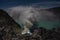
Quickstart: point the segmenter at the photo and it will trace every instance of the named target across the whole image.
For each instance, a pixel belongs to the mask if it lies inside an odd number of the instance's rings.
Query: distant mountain
[[[60,19],[60,7],[56,7],[52,8],[47,9],[52,12]]]

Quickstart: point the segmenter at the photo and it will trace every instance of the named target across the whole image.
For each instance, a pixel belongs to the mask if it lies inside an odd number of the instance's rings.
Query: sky
[[[41,3],[40,5],[42,5],[43,2],[43,5],[46,5],[46,6],[50,4],[46,3],[46,2],[52,2],[53,5],[52,6],[54,6],[54,5],[60,5],[60,3],[58,3],[60,0],[0,0],[0,8],[9,8],[9,7],[19,6],[19,5],[31,5],[36,3]],[[45,3],[44,2],[45,2]],[[57,3],[56,3],[57,2]],[[50,6],[51,6],[51,5]]]

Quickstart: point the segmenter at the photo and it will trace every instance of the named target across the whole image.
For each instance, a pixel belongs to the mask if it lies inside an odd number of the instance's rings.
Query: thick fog
[[[43,9],[39,7],[40,8],[38,8],[31,6],[15,6],[17,7],[8,8],[4,11],[7,11],[10,16],[18,23],[20,23],[20,22],[24,24],[28,21],[34,21],[32,22],[37,21],[43,20],[48,21],[50,20],[51,21],[59,20],[56,18],[56,14],[55,16],[54,13],[50,11],[47,10],[49,9]]]

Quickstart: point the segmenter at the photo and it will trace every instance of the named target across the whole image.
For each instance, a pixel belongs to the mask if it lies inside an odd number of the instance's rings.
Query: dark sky
[[[60,5],[55,3],[55,2],[59,2],[59,0],[0,0],[0,8],[4,8],[16,6],[21,5],[32,5],[34,3],[46,2],[54,1],[55,4],[53,5]],[[44,5],[46,4],[48,3],[44,3]]]

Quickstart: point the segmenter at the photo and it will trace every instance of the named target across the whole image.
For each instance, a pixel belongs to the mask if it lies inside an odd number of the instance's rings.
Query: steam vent
[[[60,7],[56,7],[47,9],[44,10],[50,11],[54,13],[54,15],[56,15],[54,19],[58,19],[56,21],[52,21],[48,19],[47,21],[42,21],[44,22],[40,21],[40,22],[36,24],[34,23],[32,24],[34,24],[32,28],[30,30],[32,33],[33,34],[29,36],[25,35],[22,35],[21,32],[22,31],[20,25],[14,21],[12,17],[9,16],[7,12],[2,9],[0,9],[0,40],[60,40]],[[49,21],[49,22],[48,23],[48,21]],[[38,24],[38,27],[37,25]]]

